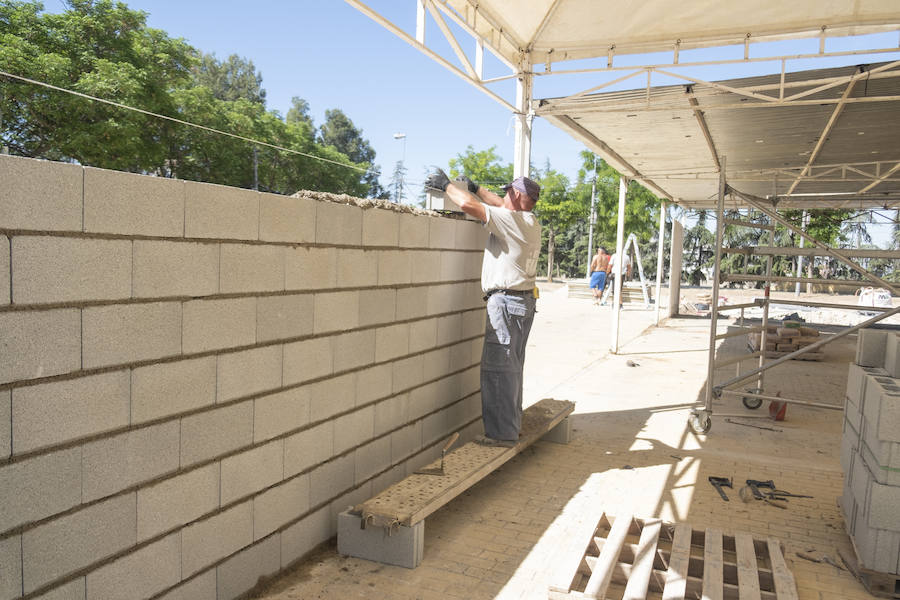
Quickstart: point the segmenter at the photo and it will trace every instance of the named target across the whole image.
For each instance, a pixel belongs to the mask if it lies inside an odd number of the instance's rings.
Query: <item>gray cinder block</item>
[[[849,363],[848,372],[847,390],[846,395],[847,399],[861,408],[864,397],[865,389],[868,376],[877,377],[884,377],[888,376],[887,371],[883,369],[870,367],[862,367],[853,363]]]
[[[427,305],[428,291],[427,287],[420,287],[398,288],[397,295],[396,318],[398,321],[422,318],[427,315]]]
[[[186,578],[225,557],[252,543],[252,501],[247,501],[202,521],[193,523],[182,530],[182,577]]]
[[[355,481],[359,483],[386,469],[390,466],[391,450],[391,440],[390,436],[384,436],[356,449],[356,466]]]
[[[216,569],[211,569],[195,577],[161,597],[157,600],[217,600]]]
[[[275,574],[280,568],[280,535],[275,535],[259,543],[243,550],[216,567],[217,589],[217,600],[231,600],[243,595],[257,584],[260,578]]]
[[[0,305],[9,304],[10,300],[10,240],[4,235],[0,235]]]
[[[281,553],[282,568],[287,567],[308,553],[321,543],[333,536],[337,528],[330,516],[329,507],[326,506],[305,517],[295,524],[285,529],[281,534],[281,540],[282,544]]]
[[[334,454],[340,454],[349,449],[370,440],[374,434],[374,406],[370,405],[335,419],[334,448]]]
[[[367,246],[380,246],[397,247],[399,242],[399,217],[400,213],[390,210],[376,207],[362,211],[362,245]]]
[[[289,385],[333,374],[333,336],[306,340],[290,343],[284,345],[283,367],[283,385]]]
[[[69,448],[0,467],[0,505],[3,509],[0,513],[0,531],[5,531],[24,524],[42,519],[64,511],[79,504],[81,500],[81,452],[79,448]]]
[[[0,460],[4,459],[10,456],[12,451],[11,444],[11,390],[0,391]]]
[[[194,470],[163,481],[149,487],[141,488],[137,493],[137,528],[138,540],[142,541],[164,532],[192,521],[216,509],[219,505],[219,463],[213,463],[198,469]]]
[[[886,342],[884,368],[892,378],[900,376],[900,335],[893,332],[889,332],[886,337]]]
[[[440,279],[446,281],[455,281],[467,278],[468,274],[469,253],[445,251],[441,253],[441,260]]]
[[[4,190],[0,198],[0,227],[12,229],[66,231],[82,232],[82,217],[84,172],[81,166],[77,165],[4,155],[0,155],[0,181],[4,182]]]
[[[259,237],[259,202],[260,196],[258,192],[218,185],[185,181],[185,237],[254,240]]]
[[[900,486],[883,485],[873,481],[871,485],[870,502],[868,513],[868,523],[870,527],[887,530],[894,532],[900,532],[900,495]]]
[[[175,533],[87,574],[85,587],[87,600],[103,600],[111,598],[119,598],[131,600],[140,600],[151,596],[178,583],[180,579],[181,559],[181,544],[180,535]]]
[[[314,303],[314,330],[315,334],[334,331],[344,331],[356,328],[358,324],[360,307],[359,303],[360,293],[356,291],[347,291],[344,292],[316,293]]]
[[[333,421],[328,421],[319,425],[285,438],[285,456],[284,461],[285,477],[289,477],[330,459],[333,455]]]
[[[396,297],[397,293],[395,289],[389,288],[387,289],[364,290],[360,292],[360,305],[359,326],[363,327],[376,324],[386,324],[394,321],[396,314]]]
[[[214,404],[216,389],[216,357],[209,356],[203,358],[151,365],[133,369],[131,377],[131,418],[133,425],[163,417],[167,417]]]
[[[547,433],[540,438],[544,441],[562,444],[567,444],[570,442],[572,434],[572,423],[571,418],[567,416],[567,417]]]
[[[327,244],[336,244],[356,246],[360,246],[362,238],[362,208],[350,205],[324,201],[318,203],[316,209],[316,242]]]
[[[408,323],[402,323],[378,328],[375,335],[375,352],[374,357],[376,362],[381,362],[407,355],[409,353],[410,327]]]
[[[225,505],[242,497],[264,489],[281,481],[283,473],[283,440],[279,439],[250,450],[226,458],[221,461],[221,504]]]
[[[356,387],[355,373],[350,373],[345,375],[318,382],[311,386],[310,421],[315,422],[331,418],[335,415],[349,410],[355,406],[355,398],[354,394]]]
[[[298,247],[287,249],[285,257],[285,286],[287,290],[327,289],[336,287],[337,259],[337,250],[333,248],[317,248]]]
[[[392,368],[390,364],[385,364],[358,371],[357,372],[357,386],[356,399],[357,405],[363,405],[371,401],[385,398],[391,394],[392,380]]]
[[[254,442],[258,442],[275,437],[288,431],[302,427],[309,423],[310,407],[310,390],[308,385],[260,397],[254,400]]]
[[[33,600],[85,600],[86,596],[86,586],[85,577],[81,576],[74,579],[60,586],[53,588],[49,591],[39,596],[32,597]]]
[[[340,248],[337,252],[337,286],[342,287],[368,287],[376,285],[378,277],[377,268],[378,253],[370,250]]]
[[[236,398],[269,390],[274,390],[281,387],[283,367],[282,360],[282,348],[279,344],[254,349],[217,355],[217,402],[221,403]]]
[[[285,248],[281,246],[265,245],[220,244],[220,268],[219,291],[225,293],[268,292],[285,290]]]
[[[375,404],[375,427],[374,431],[375,435],[381,435],[396,428],[400,424],[409,422],[409,394],[402,394],[385,399]]]
[[[272,340],[287,339],[308,335],[313,332],[313,296],[309,294],[291,294],[293,295],[259,297],[257,304],[257,342],[263,342]]]
[[[434,248],[451,249],[455,248],[457,220],[444,217],[428,217],[429,231],[429,247]]]
[[[306,198],[287,197],[268,193],[259,193],[260,210],[259,239],[266,241],[277,241],[294,243],[311,242],[315,241],[316,214],[317,202]]]
[[[309,483],[309,476],[305,474],[284,482],[258,495],[253,499],[254,529],[254,540],[261,539],[306,512],[310,508],[309,499],[310,490]]]
[[[439,319],[428,319],[416,321],[410,323],[410,334],[409,349],[410,353],[416,353],[429,350],[437,345],[437,340],[438,330],[437,326]]]
[[[0,599],[7,600],[23,596],[22,581],[21,554],[21,535],[16,535],[0,540]]]
[[[396,463],[401,460],[407,458],[420,450],[423,444],[423,426],[421,421],[416,422],[402,427],[391,433],[391,459],[392,463]]]
[[[886,350],[887,331],[872,329],[861,329],[858,333],[857,349],[855,363],[861,366],[883,368]]]
[[[219,288],[219,249],[217,243],[178,242],[143,240],[134,240],[133,259],[133,293],[136,298],[144,298],[178,296],[200,297],[215,294]]]
[[[424,520],[411,527],[400,526],[389,528],[370,526],[363,529],[361,516],[348,510],[338,514],[338,552],[341,554],[412,569],[420,564],[424,555]]]
[[[154,177],[86,167],[84,173],[84,231],[91,232],[168,237],[182,237],[184,232],[184,217],[185,181],[161,177]]]
[[[354,484],[355,470],[355,458],[352,452],[348,455],[338,458],[318,467],[310,472],[310,502],[312,506],[328,501],[351,488]]]
[[[253,439],[253,401],[245,401],[240,403],[185,417],[181,421],[181,463],[182,467],[226,453],[251,444]]]
[[[438,281],[440,274],[440,260],[441,252],[434,250],[429,251],[416,251],[411,253],[411,283],[415,284],[422,283],[429,283]]]
[[[363,330],[343,334],[334,337],[333,341],[334,355],[334,372],[341,372],[369,365],[375,362],[376,330]]]
[[[183,304],[183,352],[187,354],[247,345],[255,343],[257,328],[256,320],[257,310],[257,297],[190,301]]]
[[[412,265],[410,252],[399,250],[384,250],[378,252],[378,286],[390,285],[407,284],[411,282],[411,273]]]
[[[44,311],[21,311],[0,313],[0,383],[51,376],[78,370],[81,366],[81,311],[77,309],[59,309]]]
[[[83,310],[82,320],[83,340],[83,366],[88,368],[119,364],[179,355],[182,349],[182,304],[178,302],[160,302],[156,303],[88,307]]]
[[[407,214],[400,214],[399,219],[399,246],[402,248],[428,248],[429,228],[428,219],[419,216]]]

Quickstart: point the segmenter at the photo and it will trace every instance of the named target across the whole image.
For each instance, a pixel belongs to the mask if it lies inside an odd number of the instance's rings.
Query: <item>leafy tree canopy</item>
[[[253,62],[234,54],[230,55],[226,60],[220,61],[212,54],[200,52],[192,73],[196,84],[204,86],[211,90],[217,99],[227,101],[234,101],[240,99],[245,99],[251,102],[265,105],[266,92],[262,87],[262,74],[255,69]]]

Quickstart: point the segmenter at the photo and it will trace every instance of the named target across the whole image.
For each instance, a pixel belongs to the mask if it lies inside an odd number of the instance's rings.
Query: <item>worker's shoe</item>
[[[506,447],[508,448],[516,446],[517,440],[499,440],[482,435],[475,437],[474,442],[480,445],[491,447]]]

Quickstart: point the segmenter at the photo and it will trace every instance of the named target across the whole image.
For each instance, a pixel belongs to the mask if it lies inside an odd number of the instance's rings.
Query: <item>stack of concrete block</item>
[[[900,334],[882,330],[864,329],[859,332],[856,360],[849,368],[841,448],[841,463],[845,476],[841,505],[848,531],[854,543],[859,561],[866,569],[889,574],[900,574]]]
[[[282,570],[336,533],[337,515],[439,456],[441,443],[455,430],[472,437],[481,428],[479,365],[484,323],[480,270],[486,232],[478,223],[325,194],[299,193],[296,197],[0,155],[0,600],[20,598],[233,598],[243,595],[259,578]]]
[[[791,322],[785,321],[781,326],[768,324],[767,328],[765,349],[767,358],[776,358],[810,345],[819,341],[819,331],[814,328],[801,325],[797,322]],[[748,334],[748,348],[754,352],[760,349],[762,334],[757,332]],[[807,360],[821,360],[825,354],[821,352],[812,352],[798,356],[798,359]]]

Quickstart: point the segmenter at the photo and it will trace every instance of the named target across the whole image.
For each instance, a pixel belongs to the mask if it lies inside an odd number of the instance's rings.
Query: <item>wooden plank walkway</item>
[[[444,459],[444,476],[414,473],[372,498],[356,506],[354,510],[360,514],[365,526],[391,527],[396,525],[411,526],[421,521],[534,443],[573,412],[575,406],[573,402],[550,399],[543,399],[523,411],[522,427],[519,441],[514,447],[490,447],[471,442],[449,452]],[[442,461],[437,460],[424,468],[439,469]]]
[[[676,600],[699,598],[706,600],[797,600],[795,579],[786,564],[781,543],[775,537],[759,541],[743,531],[728,536],[718,529],[695,530],[688,523],[668,524],[656,519],[641,520],[625,514],[614,518],[604,514],[597,524],[579,524],[590,533],[588,539],[577,531],[571,531],[569,547],[561,549],[560,562],[555,565],[555,579],[549,588],[549,599],[566,600],[613,597],[634,600],[652,597]]]

